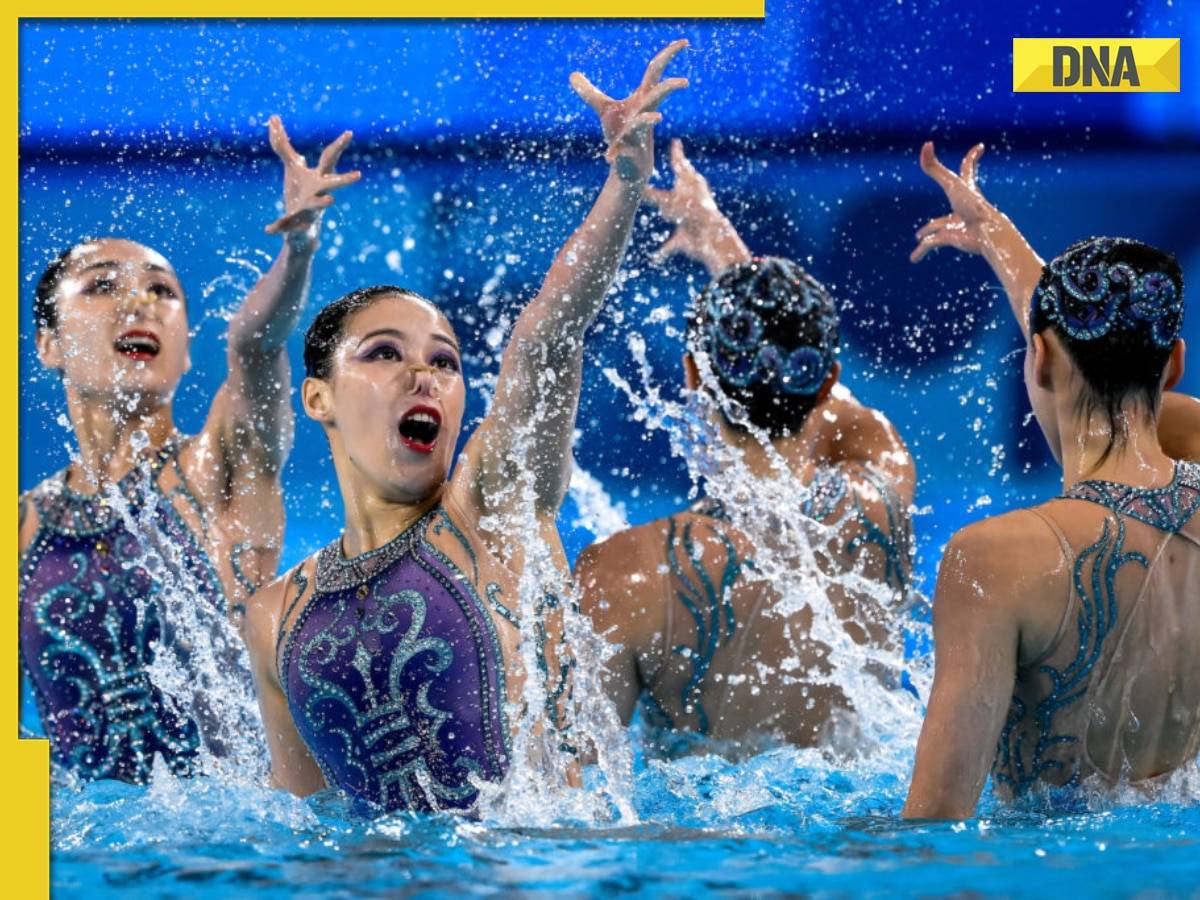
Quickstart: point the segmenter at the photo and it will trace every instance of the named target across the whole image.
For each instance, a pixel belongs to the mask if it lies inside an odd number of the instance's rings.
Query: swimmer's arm
[[[1165,392],[1163,396],[1162,405],[1158,421],[1158,437],[1164,453],[1176,460],[1200,462],[1200,399],[1176,392]]]
[[[646,187],[645,199],[656,207],[664,218],[676,225],[675,231],[657,251],[656,258],[661,262],[678,253],[704,264],[713,279],[730,267],[751,260],[751,253],[728,218],[719,209],[707,181],[685,156],[682,142],[676,138],[671,144],[671,163],[675,178],[673,188],[669,191]]]
[[[626,555],[632,538],[626,533],[589,547],[577,557],[574,574],[581,596],[581,611],[591,619],[595,632],[610,644],[616,645],[606,663],[602,681],[605,692],[614,705],[622,726],[630,724],[642,687],[639,677],[635,628],[647,607],[654,605],[633,591],[635,578],[638,584],[658,583],[658,575],[641,571],[637,556]]]
[[[275,637],[286,594],[287,579],[280,579],[252,596],[248,601],[241,630],[249,652],[254,683],[266,735],[271,764],[270,785],[300,796],[306,796],[326,787],[325,779],[294,725],[275,665]]]
[[[351,137],[348,131],[324,149],[316,168],[308,168],[304,158],[292,146],[277,116],[270,120],[271,145],[285,165],[284,215],[266,227],[269,233],[284,235],[284,243],[277,258],[251,291],[231,321],[228,332],[228,375],[214,402],[208,423],[219,437],[227,458],[275,473],[282,464],[290,448],[293,416],[289,400],[290,372],[285,344],[299,322],[307,297],[322,213],[333,201],[330,192],[360,179],[360,172],[337,174],[333,170]]]
[[[616,275],[628,241],[645,182],[653,168],[653,125],[662,118],[656,107],[669,94],[687,84],[684,79],[659,80],[667,64],[686,42],[675,42],[651,61],[641,86],[625,100],[615,101],[598,92],[579,72],[572,75],[572,86],[601,117],[611,168],[603,188],[589,214],[556,257],[539,292],[518,318],[502,360],[493,407],[468,451],[474,502],[486,509],[509,505],[509,500],[498,495],[515,484],[525,471],[532,473],[535,510],[553,516],[564,497],[572,468],[571,445],[582,374],[584,334],[598,313]]]
[[[997,743],[1004,725],[1014,688],[1020,631],[1016,610],[1018,582],[1011,576],[1013,565],[1003,557],[1010,551],[979,525],[955,534],[944,554],[934,600],[935,677],[917,749],[910,790],[902,814],[906,818],[939,819],[971,818],[995,757]]]
[[[916,233],[919,242],[910,257],[913,262],[919,261],[932,249],[944,246],[983,255],[1002,284],[1017,322],[1024,335],[1028,338],[1028,315],[1031,298],[1041,275],[1043,262],[1009,218],[984,198],[976,183],[977,163],[985,148],[981,143],[973,147],[964,158],[959,175],[952,172],[937,159],[931,141],[922,146],[920,161],[922,170],[943,189],[951,206],[951,213],[931,220]]]
[[[554,736],[560,750],[571,756],[565,773],[567,784],[572,787],[582,787],[582,779],[580,763],[581,741],[586,741],[587,735],[576,727],[576,699],[574,688],[577,675],[576,659],[572,646],[565,636],[567,608],[574,600],[568,595],[557,597],[548,595],[537,608],[535,626],[539,638],[535,641],[538,657],[538,666],[546,693],[545,708],[545,725],[554,730]]]
[[[1002,284],[1015,319],[1024,336],[1028,339],[1029,313],[1032,296],[1040,278],[1044,263],[1009,218],[997,209],[983,227],[983,255]]]

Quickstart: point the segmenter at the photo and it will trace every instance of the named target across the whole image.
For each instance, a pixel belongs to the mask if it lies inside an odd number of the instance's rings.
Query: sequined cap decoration
[[[1073,340],[1084,341],[1099,339],[1117,330],[1144,337],[1159,348],[1169,348],[1182,331],[1183,297],[1179,284],[1165,270],[1142,271],[1126,260],[1112,261],[1113,253],[1124,247],[1137,248],[1137,242],[1125,239],[1100,237],[1078,243],[1049,263],[1035,292],[1030,322],[1034,334],[1052,323]]]
[[[838,345],[836,308],[822,285],[795,263],[778,258],[757,258],[737,268],[738,277],[723,276],[707,290],[698,313],[700,344],[696,349],[706,352],[721,383],[729,387],[744,388],[756,384],[769,384],[782,394],[813,395],[819,390],[833,366]],[[818,339],[810,344],[795,329],[781,326],[810,320]]]

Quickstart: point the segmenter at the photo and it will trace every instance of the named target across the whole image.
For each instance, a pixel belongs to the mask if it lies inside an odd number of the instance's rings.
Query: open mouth
[[[407,411],[402,417],[398,427],[401,442],[410,449],[422,453],[431,453],[435,447],[441,424],[441,415],[436,409],[426,406],[415,406]]]
[[[114,347],[118,353],[136,361],[148,361],[154,359],[160,351],[160,343],[156,335],[148,331],[132,330],[121,335],[114,343]]]

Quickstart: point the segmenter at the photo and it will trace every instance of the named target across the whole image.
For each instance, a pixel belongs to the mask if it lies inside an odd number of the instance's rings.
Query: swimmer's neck
[[[815,439],[811,430],[806,429],[770,440],[770,453],[752,434],[735,430],[726,423],[721,424],[723,442],[740,452],[745,468],[752,477],[759,479],[775,478],[783,474],[776,469],[776,460],[781,458],[786,464],[791,474],[803,483],[807,483],[815,467],[827,457],[828,451],[819,440]]]
[[[1162,451],[1154,421],[1134,411],[1126,414],[1128,432],[1126,440],[1112,449],[1105,458],[1111,431],[1105,417],[1094,413],[1088,418],[1073,416],[1060,420],[1060,444],[1062,455],[1064,492],[1079,481],[1102,480],[1147,487],[1161,487],[1173,478],[1174,462]]]
[[[92,493],[111,483],[119,481],[150,453],[166,444],[176,434],[171,401],[153,406],[137,405],[131,412],[109,397],[104,399],[83,396],[69,386],[66,392],[68,412],[79,452],[78,459],[72,461],[68,469],[67,485],[79,493]],[[133,436],[143,432],[148,442],[140,452],[135,450]]]
[[[338,475],[345,513],[344,529],[341,541],[343,554],[348,558],[379,549],[413,525],[441,500],[445,488],[444,484],[427,497],[410,501],[386,498],[370,488],[357,473],[344,477],[343,466],[334,464],[339,471]]]

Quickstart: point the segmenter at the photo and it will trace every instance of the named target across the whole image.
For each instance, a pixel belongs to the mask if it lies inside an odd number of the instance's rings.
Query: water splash
[[[243,784],[263,782],[267,769],[266,743],[251,679],[248,654],[239,633],[222,610],[208,602],[208,589],[193,573],[185,557],[186,551],[161,523],[162,515],[178,516],[171,496],[163,494],[152,482],[154,470],[144,455],[136,467],[141,483],[138,494],[150,501],[135,509],[114,485],[105,486],[107,502],[121,517],[127,530],[138,537],[138,554],[128,563],[144,570],[157,586],[152,598],[135,597],[140,626],[146,615],[159,614],[164,627],[148,671],[151,681],[177,713],[197,722],[201,732],[200,765],[202,773]],[[150,439],[141,431],[131,434],[131,444],[136,454],[144,454]],[[155,603],[156,613],[151,612],[148,604]]]
[[[604,369],[605,376],[631,402],[634,419],[648,429],[665,431],[673,453],[687,465],[694,498],[702,485],[709,496],[721,501],[733,524],[754,546],[755,570],[742,576],[765,584],[777,597],[762,612],[783,622],[806,607],[813,611],[809,638],[829,647],[833,672],[826,680],[843,690],[857,714],[851,720],[835,722],[827,740],[844,752],[870,757],[886,771],[906,775],[924,711],[914,695],[896,689],[904,672],[919,695],[927,697],[931,674],[926,661],[905,659],[902,632],[926,630],[908,615],[913,601],[898,607],[893,589],[863,575],[859,568],[830,575],[819,563],[820,554],[837,539],[842,522],[817,523],[803,513],[813,494],[774,447],[766,434],[733,408],[726,414],[758,442],[771,466],[767,476],[751,473],[741,450],[722,441],[715,423],[720,412],[712,398],[722,393],[705,355],[695,354],[704,390],[691,393],[685,403],[665,397],[647,358],[645,338],[633,332],[626,340],[641,383],[636,388],[612,367]],[[851,591],[860,606],[869,606],[862,620],[882,621],[895,639],[879,644],[854,642],[831,599],[832,589]],[[761,678],[788,679],[792,675],[766,667]],[[817,673],[803,673],[807,682],[823,680]]]

